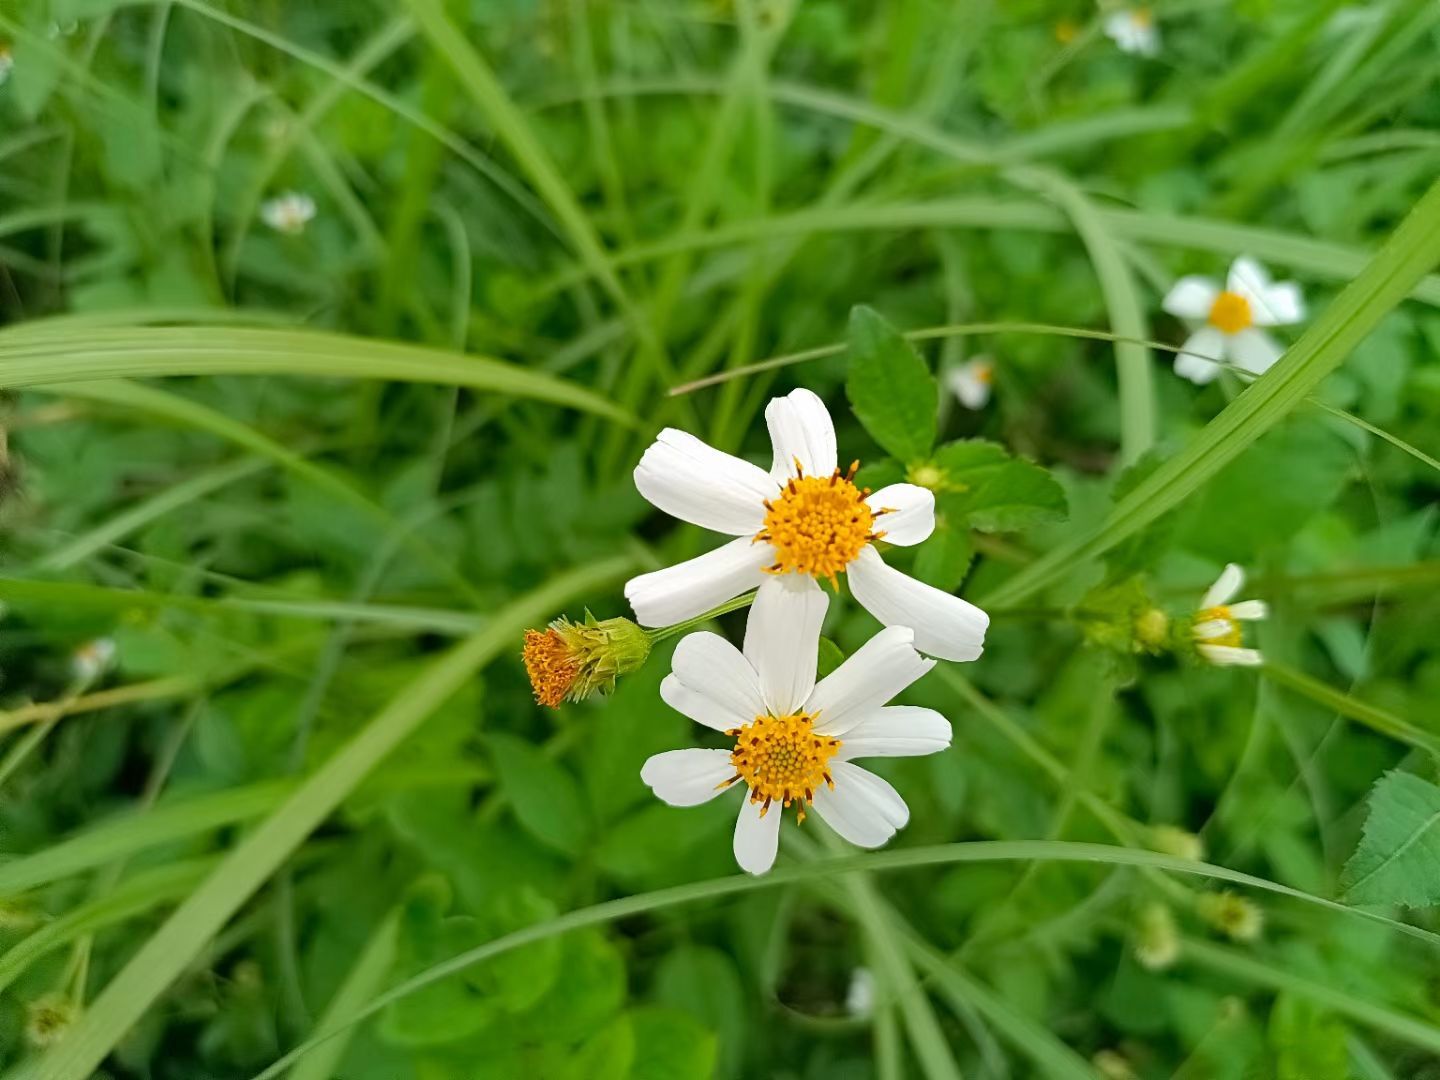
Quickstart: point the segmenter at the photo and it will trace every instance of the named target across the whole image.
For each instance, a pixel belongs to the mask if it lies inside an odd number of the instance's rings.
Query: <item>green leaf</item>
[[[943,516],[956,528],[963,526],[988,531],[1014,531],[1047,522],[1062,520],[1068,514],[1064,491],[1047,470],[1033,463],[1012,457],[1002,446],[981,440],[964,440],[943,445],[934,455],[934,464],[942,473],[938,486],[938,503]]]
[[[657,1000],[690,1013],[696,1020],[713,1024],[717,1029],[720,1066],[715,1075],[724,1077],[740,1075],[747,1015],[747,1002],[739,974],[729,956],[712,947],[685,945],[670,952],[661,963],[655,977],[654,993]]]
[[[571,856],[579,852],[590,830],[590,820],[577,783],[568,771],[523,739],[507,734],[494,734],[488,740],[502,785],[522,826],[543,842]]]
[[[566,1080],[626,1080],[631,1074],[636,1055],[635,1037],[632,1023],[628,1016],[621,1016],[586,1042],[574,1055],[565,1074]]]
[[[661,1007],[644,1007],[630,1013],[637,1056],[630,1072],[630,1080],[709,1080],[713,1076],[717,1057],[717,1036],[685,1012]]]
[[[817,678],[823,678],[841,665],[845,658],[844,652],[834,640],[823,635],[819,642],[817,662]]]
[[[937,517],[935,530],[919,549],[914,565],[914,573],[917,578],[946,592],[952,592],[961,584],[974,557],[974,549],[968,530],[953,523],[948,513],[941,513]]]
[[[1343,878],[1347,901],[1358,904],[1399,904],[1415,908],[1440,903],[1440,793],[1440,788],[1414,775],[1396,771],[1384,776],[1371,791],[1369,812],[1360,845],[1345,867]]]
[[[1270,1014],[1269,1041],[1275,1056],[1276,1080],[1312,1080],[1323,1077],[1344,1077],[1348,1075],[1348,1059],[1345,1027],[1332,1014],[1293,994],[1280,994]]]
[[[858,306],[852,309],[849,326],[849,369],[846,392],[856,416],[875,441],[892,456],[906,463],[918,460],[929,452],[937,434],[938,388],[926,364],[912,346],[889,322],[868,306]]]

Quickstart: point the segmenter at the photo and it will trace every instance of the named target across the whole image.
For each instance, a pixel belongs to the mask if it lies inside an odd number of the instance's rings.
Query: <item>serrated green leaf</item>
[[[488,740],[502,785],[522,826],[541,841],[567,854],[579,853],[590,830],[590,817],[576,781],[568,771],[523,739],[507,734],[493,734]]]
[[[1348,902],[1360,904],[1398,904],[1415,908],[1440,903],[1440,788],[1414,775],[1397,771],[1386,774],[1371,791],[1369,812],[1360,845],[1345,867],[1343,878]]]
[[[900,332],[874,310],[862,305],[852,309],[849,326],[849,370],[846,389],[853,411],[872,438],[892,456],[906,463],[920,459],[932,448],[936,435],[938,407],[938,387],[925,362]]]
[[[988,531],[1013,531],[1039,524],[1063,519],[1068,512],[1064,491],[1047,470],[1036,464],[1010,456],[1002,446],[981,440],[964,440],[943,445],[934,455],[934,463],[941,473],[937,503],[941,512],[954,527],[962,526]]]

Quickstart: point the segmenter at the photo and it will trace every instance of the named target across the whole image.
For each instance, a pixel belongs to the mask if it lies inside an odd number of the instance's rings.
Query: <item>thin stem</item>
[[[755,598],[757,592],[753,591],[737,597],[693,618],[669,626],[647,631],[653,645],[705,624],[722,615],[750,606]]]

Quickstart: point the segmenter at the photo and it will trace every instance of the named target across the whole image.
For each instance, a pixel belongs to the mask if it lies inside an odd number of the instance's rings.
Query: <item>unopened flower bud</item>
[[[1092,1063],[1101,1076],[1109,1080],[1138,1080],[1138,1076],[1125,1056],[1117,1050],[1109,1049],[1102,1049],[1093,1056]]]
[[[76,1022],[80,1014],[80,1007],[64,993],[50,992],[26,1005],[26,1037],[35,1048],[45,1048],[57,1043]]]
[[[1149,829],[1149,843],[1153,850],[1183,859],[1195,861],[1203,860],[1205,853],[1204,844],[1199,836],[1173,825],[1157,825]]]
[[[1134,949],[1137,961],[1149,971],[1160,971],[1170,967],[1178,959],[1180,948],[1178,932],[1170,909],[1162,903],[1157,902],[1149,905],[1141,912]]]
[[[552,621],[545,630],[526,630],[523,658],[538,704],[556,707],[565,701],[578,702],[593,695],[611,693],[619,677],[639,669],[648,657],[651,647],[651,637],[630,619],[616,618],[598,621],[587,612],[583,623],[575,623],[564,617]]]
[[[1234,941],[1253,942],[1260,936],[1264,921],[1263,911],[1253,902],[1228,890],[1223,892],[1201,894],[1196,903],[1196,912],[1202,920]]]
[[[1134,624],[1135,646],[1137,651],[1156,653],[1163,651],[1169,642],[1170,632],[1170,619],[1166,611],[1153,607],[1144,610],[1135,617]]]

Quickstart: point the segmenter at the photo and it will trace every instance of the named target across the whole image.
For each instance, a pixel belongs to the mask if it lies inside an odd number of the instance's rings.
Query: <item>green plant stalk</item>
[[[1060,544],[981,601],[981,606],[1002,607],[1020,602],[1063,578],[1072,568],[1100,556],[1179,504],[1298,406],[1333,371],[1440,258],[1440,185],[1438,181],[1415,206],[1362,274],[1346,288],[1274,367],[1229,404],[1185,449],[1161,465],[1115,505],[1101,524]]]
[[[223,926],[371,771],[481,668],[505,650],[516,645],[522,631],[575,596],[602,587],[633,568],[630,556],[608,559],[564,575],[522,597],[495,615],[490,624],[443,655],[412,681],[240,843],[131,958],[59,1044],[11,1075],[39,1080],[86,1080],[147,1010]]]
[[[1417,726],[1384,710],[1348,695],[1300,671],[1267,658],[1259,671],[1264,677],[1350,719],[1361,723],[1380,734],[1401,741],[1440,758],[1440,736]]]
[[[399,914],[393,911],[385,917],[372,935],[327,1006],[318,1024],[323,1030],[360,1008],[378,992],[389,974],[396,955],[399,935]],[[339,1066],[355,1029],[351,1028],[296,1065],[289,1080],[332,1080],[339,1075]]]
[[[669,626],[646,631],[653,643],[657,643],[704,625],[725,614],[750,606],[757,594],[753,591],[735,598],[693,618]]]

